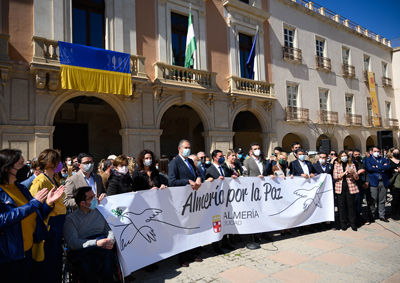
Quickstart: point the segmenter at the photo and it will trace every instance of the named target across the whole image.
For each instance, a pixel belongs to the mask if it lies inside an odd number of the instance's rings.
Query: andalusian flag
[[[131,70],[130,65],[130,54],[118,52],[87,46],[59,41],[61,77],[62,89],[71,89],[83,91],[128,95],[132,94]]]
[[[189,9],[188,29],[186,45],[185,61],[184,68],[188,68],[194,64],[193,56],[195,52],[196,48],[196,44],[194,31],[191,14],[191,9]]]

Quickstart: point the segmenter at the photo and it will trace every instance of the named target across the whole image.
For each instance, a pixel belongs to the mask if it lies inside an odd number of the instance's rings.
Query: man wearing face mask
[[[243,175],[246,177],[257,177],[263,178],[264,176],[268,176],[268,171],[266,167],[266,161],[260,158],[261,152],[260,147],[258,143],[255,142],[250,145],[252,155],[247,159],[243,161],[243,165],[244,169]]]
[[[288,157],[288,165],[290,165],[290,163],[298,158],[296,154],[296,150],[300,148],[301,148],[301,146],[299,142],[294,142],[291,149],[292,151]],[[309,161],[309,157],[307,156],[305,156],[305,160]]]
[[[322,151],[318,153],[319,157],[318,162],[317,162],[314,164],[313,165],[315,171],[315,175],[320,174],[327,173],[325,174],[333,175],[333,165],[327,162],[327,153]]]
[[[84,187],[79,187],[74,195],[74,200],[78,208],[77,210],[67,216],[63,231],[63,235],[69,251],[69,257],[81,282],[98,282],[97,277],[100,276],[103,282],[114,282],[113,273],[113,254],[112,250],[115,240],[115,236],[100,212],[96,209],[98,202],[92,189],[89,185]]]
[[[86,186],[90,186],[93,192],[100,202],[105,196],[105,192],[102,181],[101,177],[97,174],[93,174],[94,165],[93,158],[90,154],[86,153],[80,153],[77,158],[80,170],[74,175],[67,179],[65,186],[65,192],[66,196],[64,200],[64,205],[68,208],[75,210],[77,207],[73,197],[76,192],[77,188]]]
[[[390,222],[385,217],[385,211],[386,191],[389,184],[389,179],[385,171],[391,169],[389,162],[383,157],[381,157],[380,150],[378,147],[373,147],[372,156],[366,159],[365,163],[365,167],[368,174],[370,183],[371,199],[370,207],[372,215],[376,216],[376,211],[375,202],[378,208],[379,219],[384,222]]]
[[[197,168],[202,180],[203,182],[205,178],[206,165],[205,167],[206,157],[205,152],[201,151],[197,153]]]
[[[315,177],[314,176],[315,170],[311,162],[307,160],[306,159],[305,150],[300,148],[298,149],[297,149],[295,154],[298,158],[299,159],[293,161],[290,163],[290,167],[291,177],[295,176],[299,176],[303,177],[307,179]]]

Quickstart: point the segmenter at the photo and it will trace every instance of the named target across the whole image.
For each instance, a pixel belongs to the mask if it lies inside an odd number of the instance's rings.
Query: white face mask
[[[319,161],[321,165],[325,165],[326,161],[325,159],[319,159]]]
[[[148,167],[151,166],[152,162],[151,158],[150,160],[144,160],[144,165]]]
[[[257,150],[255,150],[254,149],[253,154],[258,157],[259,155],[260,157],[261,152],[258,148]]]
[[[118,167],[118,172],[124,175],[128,172],[128,167],[126,166],[121,166],[123,167]]]
[[[68,161],[67,164],[69,167],[71,165],[71,161]]]
[[[380,157],[380,153],[378,152],[373,152],[373,156],[376,158]]]

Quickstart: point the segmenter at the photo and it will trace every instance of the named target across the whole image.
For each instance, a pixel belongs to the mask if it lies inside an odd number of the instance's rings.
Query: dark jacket
[[[201,177],[197,175],[196,168],[194,165],[193,161],[189,158],[188,159],[190,165],[192,169],[192,172],[182,159],[178,154],[168,165],[168,169],[169,183],[170,186],[185,186],[189,184],[189,180],[196,181],[197,177]]]
[[[2,189],[0,184],[0,264],[2,263],[9,262],[24,258],[25,254],[24,249],[21,221],[33,212],[37,212],[36,227],[33,237],[33,242],[39,242],[49,238],[49,236],[45,225],[43,219],[47,218],[53,208],[48,206],[45,201],[43,205],[39,201],[32,197],[28,189],[23,185],[16,183],[17,186],[28,201],[28,203],[22,206],[18,207],[12,198]]]
[[[389,187],[389,179],[386,173],[386,170],[390,170],[391,168],[389,163],[387,159],[382,157],[376,159],[372,156],[370,156],[370,157],[366,159],[365,166],[367,168],[365,168],[368,174],[370,183],[370,186],[378,186],[379,178],[379,176],[382,180],[385,187]]]
[[[321,174],[326,173],[331,175],[332,177],[333,175],[333,173],[334,165],[327,162],[325,171],[323,170],[321,165],[320,162],[316,162],[318,163],[313,164],[313,167],[316,174]]]
[[[133,182],[133,190],[136,191],[146,190],[150,189],[149,182],[149,178],[146,172],[138,169],[137,169],[133,172],[132,176]],[[168,184],[167,180],[160,175],[158,170],[154,169],[151,174],[151,178],[154,184],[155,185],[153,186],[158,188],[163,184],[168,186]]]
[[[216,179],[217,179],[221,176],[219,170],[213,165],[206,169],[205,177],[205,181],[206,180],[211,177],[211,178]],[[233,171],[225,166],[222,166],[222,170],[223,170],[224,177],[230,177],[233,175]]]
[[[305,173],[304,172],[300,164],[300,161],[297,159],[291,162],[290,163],[290,171],[293,176],[302,176],[300,175]],[[309,172],[309,174],[315,173],[314,167],[310,161],[305,160],[304,162],[305,162],[308,168]]]
[[[126,175],[121,175],[112,171],[110,172],[112,172],[109,178],[106,191],[108,196],[113,195],[125,193],[134,191],[133,186],[133,181],[129,173],[125,174]]]

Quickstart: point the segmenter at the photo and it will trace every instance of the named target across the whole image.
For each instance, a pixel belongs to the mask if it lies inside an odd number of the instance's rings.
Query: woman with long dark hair
[[[64,193],[54,204],[54,208],[50,214],[45,220],[46,225],[48,225],[49,229],[50,238],[44,242],[33,245],[34,271],[36,282],[59,282],[62,278],[62,232],[66,217],[66,208],[63,202],[65,195]],[[64,188],[64,186],[60,186],[57,175],[61,171],[63,166],[61,160],[61,156],[58,150],[51,149],[47,149],[40,153],[37,159],[37,163],[43,173],[39,174],[33,181],[30,187],[30,191],[33,196],[43,190],[48,191],[59,187]]]
[[[49,237],[45,224],[43,220],[52,212],[55,202],[63,195],[64,187],[58,189],[44,190],[40,191],[33,197],[27,188],[16,181],[18,175],[25,174],[24,169],[24,160],[20,150],[8,149],[0,150],[0,274],[2,282],[30,282],[34,280],[32,277],[32,249],[34,242],[41,242]]]
[[[355,194],[359,192],[356,182],[359,178],[356,168],[347,152],[343,150],[339,153],[339,157],[337,162],[334,166],[333,176],[335,180],[335,192],[338,199],[338,203],[341,227],[342,230],[347,230],[347,223],[349,222],[351,227],[353,231],[357,231],[356,219],[355,200]]]

